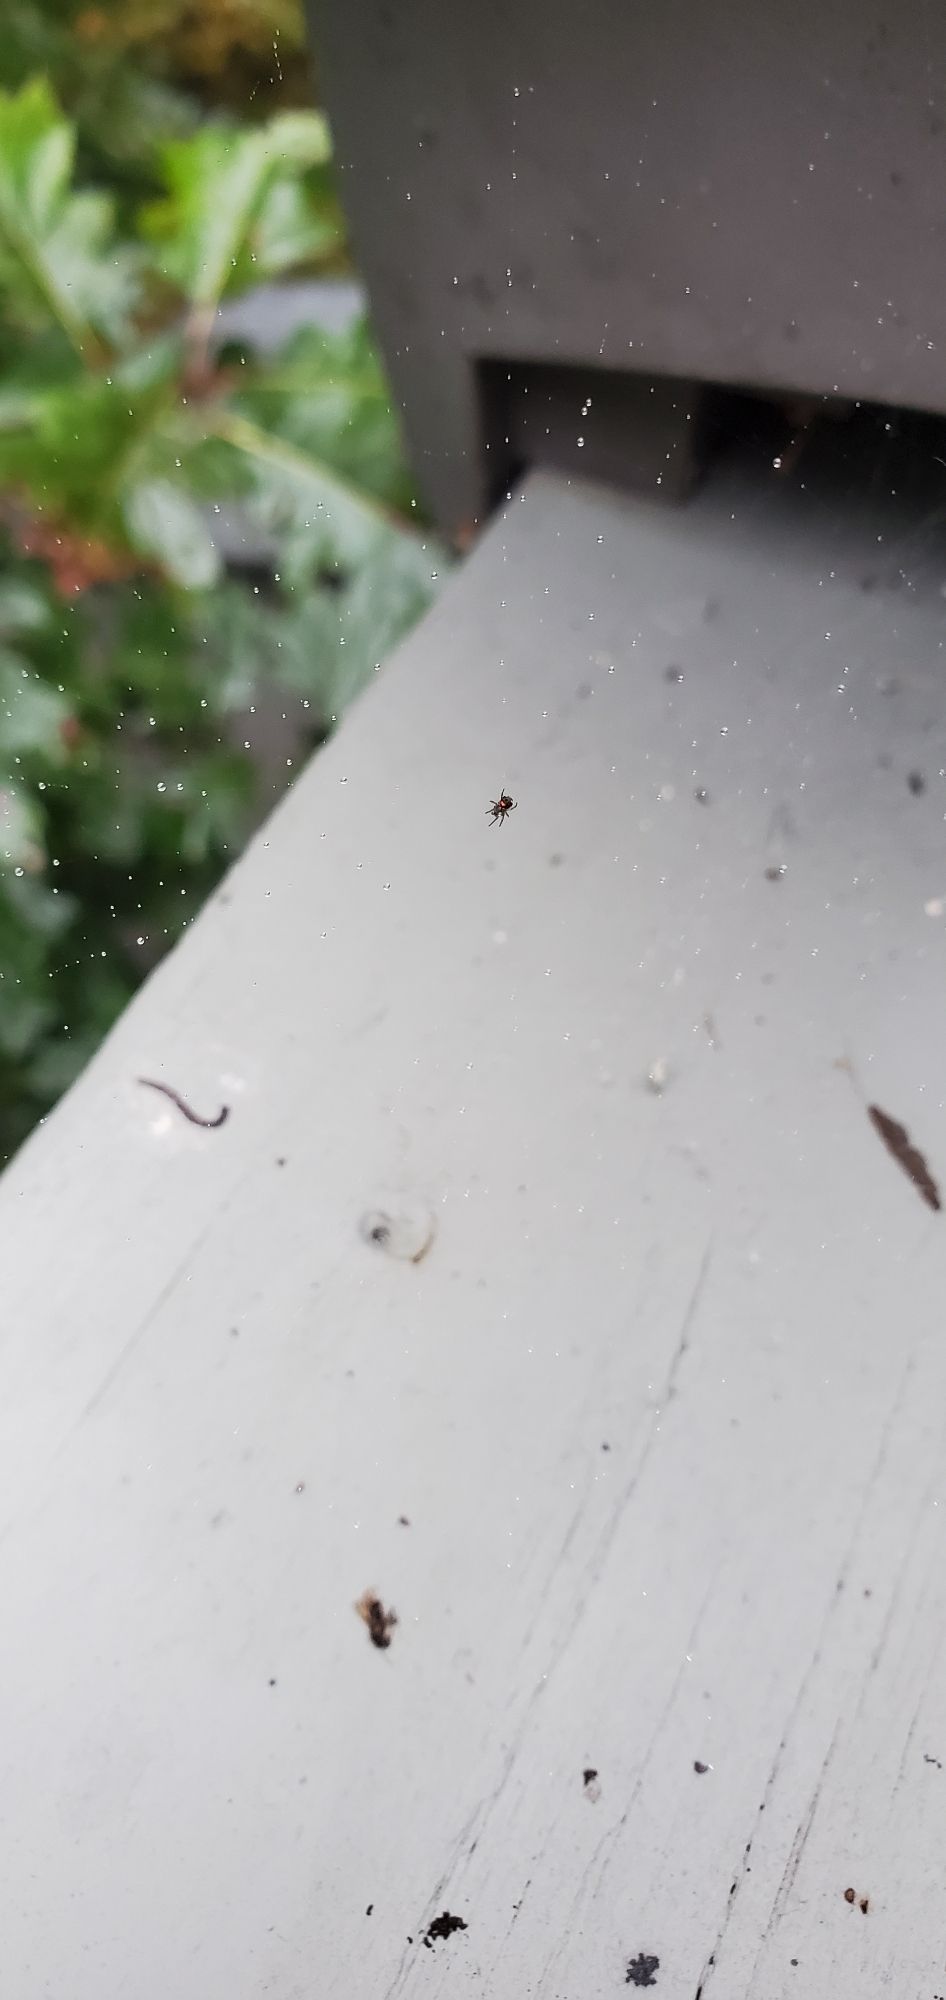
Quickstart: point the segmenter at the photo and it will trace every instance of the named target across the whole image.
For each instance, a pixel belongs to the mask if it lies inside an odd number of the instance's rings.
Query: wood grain
[[[673,2000],[850,2000],[942,1994],[946,1940],[939,1857],[946,1801],[944,1236],[833,1065],[843,1050],[944,1172],[944,923],[926,912],[942,893],[942,605],[935,551],[885,514],[827,511],[779,486],[765,502],[733,477],[678,515],[537,479],[485,536],[436,609],[303,779],[0,1188],[5,1251],[0,1364],[0,1803],[6,1984],[19,2000],[363,2000],[490,1993],[497,2000],[605,2000],[644,1975]],[[221,1130],[196,1130],[139,1077],[168,1076],[190,1105],[231,1107]],[[910,578],[909,594],[860,590],[880,532]],[[387,1648],[373,1646],[353,1608],[366,1589],[398,1614]],[[385,1255],[363,1223],[391,1215],[428,1254]],[[500,775],[519,807],[499,840],[482,817]]]

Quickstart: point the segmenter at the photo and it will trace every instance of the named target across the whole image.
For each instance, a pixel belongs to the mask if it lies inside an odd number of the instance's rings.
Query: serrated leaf
[[[39,77],[15,93],[0,91],[0,290],[8,310],[25,328],[41,330],[54,322],[77,352],[88,360],[98,352],[100,334],[111,340],[124,338],[138,289],[134,255],[114,241],[113,206],[107,195],[71,192],[75,131],[61,113],[47,81]]]
[[[279,180],[293,182],[304,167],[320,165],[330,154],[326,123],[315,113],[284,113],[255,131],[212,125],[165,148],[162,161],[168,196],[145,209],[141,219],[144,232],[156,246],[158,268],[201,313],[209,314],[228,290],[240,288],[258,275],[252,257],[254,229],[258,229],[268,195]]]

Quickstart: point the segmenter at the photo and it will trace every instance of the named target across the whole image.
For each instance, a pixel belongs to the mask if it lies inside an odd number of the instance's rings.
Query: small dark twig
[[[196,1113],[172,1086],[156,1080],[140,1077],[137,1080],[140,1085],[156,1090],[170,1099],[190,1123],[206,1129],[216,1129],[222,1126],[229,1115],[229,1105],[223,1105],[216,1117],[211,1118],[203,1117]]]

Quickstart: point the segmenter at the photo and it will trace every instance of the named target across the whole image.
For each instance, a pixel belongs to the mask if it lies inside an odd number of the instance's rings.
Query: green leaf
[[[221,572],[221,562],[209,530],[199,509],[183,490],[165,479],[154,479],[133,485],[125,501],[124,512],[131,540],[140,551],[155,558],[169,578],[186,589],[203,589],[216,582]]]
[[[317,266],[337,256],[345,237],[340,214],[336,207],[319,201],[307,184],[279,177],[263,197],[252,233],[252,255],[257,280],[275,278],[289,271]]]
[[[164,148],[163,161],[167,198],[146,208],[141,219],[144,232],[156,246],[158,269],[201,314],[210,315],[226,291],[243,287],[256,276],[252,238],[271,192],[279,181],[292,184],[306,167],[319,165],[327,159],[330,151],[326,122],[315,113],[284,113],[256,131],[209,124],[191,137]],[[269,235],[275,242],[277,217],[269,217]]]
[[[278,436],[341,475],[346,480],[393,507],[406,510],[410,500],[410,483],[406,469],[399,421],[391,403],[386,379],[365,319],[335,336],[310,326],[299,330],[240,394],[236,405],[270,434]]]
[[[0,397],[0,482],[32,496],[37,511],[81,536],[99,536],[123,549],[130,545],[123,499],[140,481],[166,472],[173,463],[172,427],[177,407],[177,386],[174,378],[177,349],[173,343],[158,343],[133,355],[110,376],[83,373],[56,386],[18,392],[18,405]]]
[[[40,330],[55,323],[77,354],[86,360],[99,358],[101,334],[111,340],[124,338],[138,291],[135,257],[114,241],[112,204],[106,195],[71,192],[75,130],[61,114],[47,81],[38,77],[16,93],[0,91],[0,293],[13,317],[27,330]]]

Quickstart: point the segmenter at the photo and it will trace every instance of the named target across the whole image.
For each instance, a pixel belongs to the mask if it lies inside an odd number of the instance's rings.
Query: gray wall
[[[806,0],[795,6],[665,0],[659,5],[486,0],[453,9],[436,0],[322,0],[315,23],[337,141],[342,191],[424,491],[448,526],[481,512],[487,481],[476,371],[479,359],[573,363],[590,372],[603,367],[712,382],[868,398],[938,410],[946,409],[944,241],[946,230],[946,11],[926,0],[906,0],[897,13],[875,0]]]

